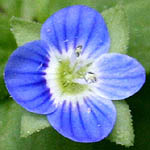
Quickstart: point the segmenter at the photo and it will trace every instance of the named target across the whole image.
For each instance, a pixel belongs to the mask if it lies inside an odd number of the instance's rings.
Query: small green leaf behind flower
[[[117,118],[115,126],[113,129],[113,130],[107,139],[109,139],[111,141],[124,146],[129,147],[134,145],[134,133],[132,121],[132,118],[128,104],[124,101],[113,101],[114,104],[116,108],[117,112]]]
[[[117,5],[116,7],[112,8],[109,9],[102,12],[102,14],[107,24],[111,39],[111,43],[110,52],[121,53],[126,54],[127,52],[129,37],[129,30],[128,23],[127,19],[126,14],[122,5]]]
[[[35,40],[39,40],[40,38],[40,34],[41,24],[33,22],[25,21],[19,18],[13,17],[12,17],[10,21],[11,26],[11,30],[14,35],[18,46],[20,46],[28,42]]]
[[[38,132],[42,129],[45,129],[46,127],[50,127],[50,124],[49,124],[47,119],[45,115],[39,115],[25,111],[24,110],[21,120],[21,137],[26,137],[34,133],[34,132]]]

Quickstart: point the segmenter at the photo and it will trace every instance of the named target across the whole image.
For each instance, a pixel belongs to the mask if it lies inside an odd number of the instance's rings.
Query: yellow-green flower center
[[[81,64],[75,63],[72,67],[70,64],[72,63],[68,60],[64,60],[60,61],[57,71],[57,78],[56,76],[58,84],[58,85],[62,93],[64,93],[68,95],[80,94],[81,93],[88,89],[88,85],[86,84],[81,84],[76,82],[75,80],[78,79],[83,79],[87,71],[87,66],[82,67],[78,66]]]

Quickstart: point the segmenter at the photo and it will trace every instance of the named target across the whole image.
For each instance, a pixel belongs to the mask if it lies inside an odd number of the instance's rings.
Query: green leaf
[[[21,137],[26,137],[36,132],[38,132],[42,129],[49,127],[50,127],[50,124],[49,124],[47,119],[45,115],[39,115],[35,114],[25,111],[22,116],[21,123]]]
[[[15,101],[10,100],[9,101],[5,101],[5,103],[0,103],[0,134],[0,149],[3,150],[11,149],[11,147],[15,147],[12,149],[17,149],[16,145],[13,144],[17,142],[18,142],[16,138],[18,134],[18,132],[20,128],[21,111],[21,107],[14,102]]]
[[[128,104],[124,101],[113,101],[113,102],[115,105],[117,112],[117,118],[115,126],[112,132],[109,136],[108,139],[111,141],[117,143],[115,144],[119,144],[127,147],[132,146],[133,146],[134,142],[134,133],[133,129],[132,118]]]
[[[121,53],[122,53],[126,54],[127,52],[128,43],[129,39],[129,31],[127,18],[123,7],[122,5],[117,5],[116,7],[105,10],[102,14],[107,24],[111,39],[111,43],[110,52]]]
[[[12,17],[11,22],[11,28],[12,26],[11,30],[14,35],[16,39],[17,45],[20,46],[28,42],[35,40],[39,40],[40,38],[40,34],[41,24],[33,22],[25,21],[21,19],[14,17]]]

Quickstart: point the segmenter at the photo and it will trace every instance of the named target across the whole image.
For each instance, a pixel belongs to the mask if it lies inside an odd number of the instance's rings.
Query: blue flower
[[[30,42],[16,49],[10,57],[6,66],[4,76],[6,85],[9,92],[15,101],[27,110],[34,113],[47,115],[47,118],[50,123],[59,133],[68,138],[78,142],[94,142],[102,140],[109,135],[113,128],[116,120],[116,109],[111,100],[119,100],[124,99],[134,94],[141,88],[145,81],[145,71],[141,64],[137,60],[126,55],[114,53],[108,53],[110,45],[110,38],[108,30],[103,18],[98,12],[86,6],[77,5],[75,6],[65,8],[57,12],[46,20],[41,29],[41,40]]]

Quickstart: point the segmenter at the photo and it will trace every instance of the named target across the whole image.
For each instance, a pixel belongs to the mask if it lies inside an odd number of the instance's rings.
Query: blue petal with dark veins
[[[88,98],[88,97],[80,101],[76,102],[76,104],[72,104],[72,102],[67,103],[69,102],[64,101],[61,105],[59,105],[56,111],[52,113],[47,115],[48,120],[53,127],[61,134],[66,137],[78,142],[88,142],[86,143],[99,141],[101,140],[108,136],[108,135],[111,131],[115,123],[116,117],[116,111],[114,106],[112,102],[103,98],[96,96],[98,97],[92,97]]]
[[[110,44],[110,39],[108,31],[106,25],[102,16],[95,10],[86,6],[79,5],[73,6],[62,9],[61,10],[57,12],[49,18],[47,20],[43,25],[41,31],[41,39],[46,41],[52,48],[52,49],[56,48],[61,54],[62,50],[68,51],[68,49],[74,49],[80,45],[83,47],[83,53],[88,53],[89,58],[90,57],[96,57],[104,53],[108,52]]]
[[[98,79],[99,83],[97,87],[98,90],[101,96],[108,99],[113,100],[118,100],[126,98],[132,95],[138,91],[140,90],[140,89],[143,85],[145,81],[145,70],[141,64],[135,59],[126,55],[114,53],[110,53],[106,54],[103,54],[100,58],[98,63],[97,64],[99,70]]]
[[[53,101],[51,98],[51,93],[50,89],[46,86],[46,81],[44,77],[45,73],[44,70],[47,68],[49,60],[49,48],[45,42],[43,41],[34,41],[29,43],[28,43],[23,46],[19,47],[16,51],[15,50],[9,59],[5,69],[5,74],[4,76],[6,85],[9,92],[15,101],[26,109],[31,112],[42,114],[47,114],[54,111],[55,109],[55,104],[54,106]]]

